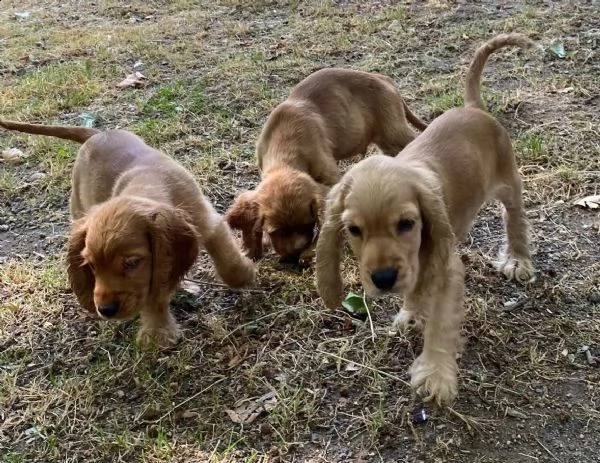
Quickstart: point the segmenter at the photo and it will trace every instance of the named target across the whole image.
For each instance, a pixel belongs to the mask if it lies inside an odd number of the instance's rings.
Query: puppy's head
[[[319,205],[322,200],[320,187],[308,174],[292,169],[279,169],[268,174],[257,190],[257,199],[262,220],[263,229],[268,235],[276,253],[281,256],[281,261],[287,263],[297,263],[302,252],[310,247],[316,235],[319,222]]]
[[[322,200],[322,188],[308,175],[292,168],[284,168],[268,172],[255,191],[246,192],[238,197],[226,215],[228,222],[232,227],[249,231],[260,229],[266,232],[275,251],[284,263],[297,263],[302,252],[311,246],[318,230],[320,204]]]
[[[87,216],[74,223],[69,239],[67,256],[69,281],[81,305],[87,310],[105,319],[119,320],[132,318],[145,308],[153,305],[168,303],[168,299],[185,273],[195,261],[199,251],[198,238],[186,212],[147,200],[128,198],[116,198],[94,208]]]
[[[389,292],[406,294],[414,291],[421,285],[444,271],[438,267],[446,265],[449,250],[453,242],[453,235],[441,197],[432,191],[427,176],[415,169],[403,166],[399,160],[385,156],[371,156],[354,166],[331,192],[329,196],[324,225],[317,248],[317,280],[322,292],[330,295],[325,304],[336,305],[341,296],[339,269],[340,252],[331,250],[341,246],[342,238],[345,234],[359,263],[362,283],[367,293],[375,297]]]

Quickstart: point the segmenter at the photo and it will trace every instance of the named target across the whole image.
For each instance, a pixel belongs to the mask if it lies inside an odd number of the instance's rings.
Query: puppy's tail
[[[523,34],[515,33],[508,33],[498,35],[478,48],[471,62],[466,78],[466,85],[464,95],[465,107],[476,107],[485,111],[484,103],[481,97],[481,93],[480,78],[484,67],[490,55],[499,49],[509,45],[518,46],[524,49],[529,49],[533,47],[539,47],[535,42]]]
[[[96,129],[74,126],[49,126],[34,124],[30,124],[11,121],[6,121],[0,120],[0,127],[10,130],[20,131],[21,132],[40,135],[45,135],[73,141],[83,143],[93,136],[102,132]]]
[[[423,131],[427,128],[427,124],[412,112],[409,108],[405,101],[403,99],[403,104],[407,120],[416,128],[421,131]]]

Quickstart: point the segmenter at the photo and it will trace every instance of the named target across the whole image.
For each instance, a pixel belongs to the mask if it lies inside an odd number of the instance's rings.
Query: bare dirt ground
[[[0,117],[33,122],[82,124],[87,112],[97,128],[127,128],[179,160],[194,173],[217,208],[223,212],[237,192],[253,186],[259,180],[253,152],[255,139],[270,110],[307,74],[322,67],[341,66],[385,73],[394,78],[412,109],[428,120],[461,102],[464,72],[476,46],[504,30],[524,32],[548,48],[545,54],[507,49],[492,57],[484,73],[484,96],[492,113],[506,126],[514,141],[525,186],[526,209],[532,222],[538,282],[524,289],[506,281],[490,266],[501,239],[500,209],[494,204],[484,209],[461,252],[467,268],[466,349],[460,361],[460,397],[450,409],[426,407],[427,421],[413,419],[424,407],[411,393],[406,370],[420,350],[420,337],[389,332],[390,323],[401,302],[393,298],[370,303],[374,329],[342,312],[326,315],[315,291],[312,270],[283,269],[270,256],[260,262],[260,281],[252,290],[233,292],[215,280],[209,261],[202,257],[193,276],[195,292],[180,292],[171,306],[186,335],[179,347],[167,352],[141,352],[132,342],[136,323],[104,324],[82,315],[66,283],[62,254],[68,228],[69,172],[78,146],[72,142],[1,132],[0,149],[20,148],[27,156],[21,165],[0,164],[0,462],[378,462],[600,462],[600,358],[594,364],[580,348],[600,357],[600,213],[574,207],[573,200],[600,192],[600,59],[600,4],[596,1],[254,1],[63,1],[3,0],[0,5]],[[115,85],[136,69],[149,79],[142,89],[120,89]],[[360,283],[350,256],[345,275],[351,289],[360,293]],[[564,58],[556,45],[548,50],[555,39],[564,44]],[[245,410],[262,412],[243,420]]]

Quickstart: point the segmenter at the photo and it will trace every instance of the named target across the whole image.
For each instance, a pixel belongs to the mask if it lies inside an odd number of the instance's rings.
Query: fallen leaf
[[[578,200],[573,203],[575,205],[588,209],[599,209],[600,207],[600,195],[592,195]]]
[[[201,291],[201,286],[194,281],[188,279],[184,279],[180,285],[180,288],[185,291],[193,295],[199,295]]]
[[[348,371],[358,371],[361,369],[353,362],[349,362],[346,366],[345,370]]]
[[[5,163],[13,165],[17,165],[21,163],[25,160],[25,155],[20,149],[16,148],[5,149],[2,153],[2,158]]]
[[[560,58],[565,58],[566,54],[563,42],[560,40],[555,40],[550,44],[549,49],[550,51]]]
[[[274,392],[270,392],[256,399],[242,399],[234,404],[235,409],[227,409],[225,410],[229,417],[234,423],[245,424],[253,423],[262,413],[271,411],[277,404],[277,398]]]
[[[122,88],[125,87],[130,87],[139,88],[144,86],[147,80],[147,79],[141,72],[137,71],[134,73],[129,75],[121,82],[117,86]]]
[[[368,308],[363,297],[363,296],[356,294],[350,291],[342,303],[342,306],[349,312],[356,315],[363,315],[368,312]]]

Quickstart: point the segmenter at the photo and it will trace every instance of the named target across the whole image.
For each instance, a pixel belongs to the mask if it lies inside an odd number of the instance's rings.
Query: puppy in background
[[[145,144],[143,140],[130,132],[119,130],[103,132],[91,128],[35,125],[0,120],[0,126],[10,130],[56,137],[82,143],[73,170],[70,209],[73,222],[68,242],[68,275],[71,287],[83,308],[105,320],[128,320],[139,314],[142,323],[137,338],[142,345],[156,343],[160,348],[174,345],[180,337],[180,330],[169,309],[169,303],[181,280],[194,263],[202,246],[209,252],[219,275],[227,285],[237,288],[250,284],[256,275],[254,265],[238,248],[227,224],[205,198],[191,174],[171,158]]]
[[[287,100],[276,107],[270,115],[260,135],[256,150],[262,180],[255,190],[241,193],[226,214],[226,219],[231,227],[242,231],[244,247],[251,258],[260,258],[263,253],[263,232],[267,233],[275,251],[284,263],[297,263],[304,254],[308,255],[318,231],[323,200],[327,192],[341,177],[337,161],[365,153],[370,144],[375,143],[386,155],[395,155],[416,137],[406,120],[422,131],[427,126],[409,110],[391,78],[382,75],[346,69],[322,69],[308,76],[293,89]]]
[[[464,108],[451,109],[430,123],[429,127],[396,157],[372,156],[353,166],[329,193],[324,225],[316,247],[316,276],[318,291],[328,309],[339,307],[344,293],[340,271],[342,243],[344,232],[359,263],[362,284],[368,294],[375,297],[390,293],[404,294],[405,303],[395,322],[401,325],[416,321],[425,326],[423,351],[410,368],[411,382],[415,389],[440,403],[451,402],[457,395],[457,354],[460,348],[460,329],[463,319],[464,268],[455,250],[458,241],[467,234],[478,211],[487,200],[496,198],[503,202],[506,243],[500,252],[498,267],[508,278],[527,284],[535,279],[529,248],[528,223],[523,209],[522,185],[509,136],[501,124],[486,112],[480,94],[480,75],[490,54],[508,45],[530,48],[536,44],[522,34],[501,34],[487,42],[477,50],[467,75]]]

